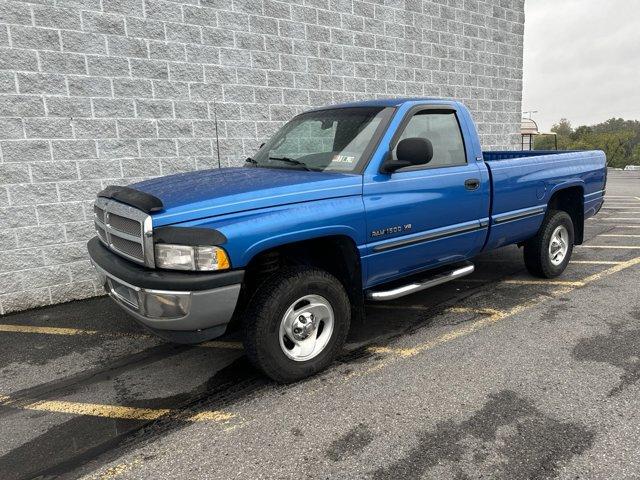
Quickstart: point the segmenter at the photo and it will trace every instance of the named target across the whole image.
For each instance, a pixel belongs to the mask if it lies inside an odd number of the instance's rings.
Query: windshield
[[[315,111],[301,114],[283,126],[266,144],[262,146],[253,159],[247,159],[256,166],[279,168],[294,168],[321,171],[353,172],[364,162],[368,146],[373,142],[376,131],[385,117],[383,107],[355,107]]]

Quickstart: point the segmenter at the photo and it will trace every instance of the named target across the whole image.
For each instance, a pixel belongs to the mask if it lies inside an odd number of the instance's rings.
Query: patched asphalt
[[[538,281],[526,273],[519,248],[509,247],[478,257],[473,276],[385,304],[368,306],[366,323],[353,327],[346,351],[326,372],[294,385],[276,385],[250,367],[233,334],[212,345],[189,347],[166,344],[140,329],[104,297],[0,317],[0,479],[9,480],[33,478],[212,479],[244,478],[453,479],[640,478],[640,238],[640,172],[610,172],[605,207],[595,219],[587,221],[585,246],[577,247],[566,274],[552,282]]]

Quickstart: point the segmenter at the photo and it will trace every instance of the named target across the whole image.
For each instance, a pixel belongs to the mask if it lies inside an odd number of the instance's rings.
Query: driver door
[[[393,141],[391,153],[395,161],[397,143],[404,138],[419,137],[428,139],[433,147],[433,157],[429,163],[402,168],[390,174],[377,172],[365,176],[363,191],[369,241],[366,254],[367,274],[366,288],[412,273],[469,258],[480,250],[484,241],[488,222],[489,180],[474,160],[470,161],[455,109],[431,108],[422,106],[408,113]]]

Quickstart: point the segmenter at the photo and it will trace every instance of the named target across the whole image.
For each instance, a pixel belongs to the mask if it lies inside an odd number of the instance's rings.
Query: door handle
[[[464,184],[466,189],[469,190],[475,190],[479,188],[480,184],[480,180],[475,178],[471,178],[473,179],[467,179]]]

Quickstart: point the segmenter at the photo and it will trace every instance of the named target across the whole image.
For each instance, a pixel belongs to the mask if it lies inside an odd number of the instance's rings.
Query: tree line
[[[608,167],[623,168],[627,165],[640,165],[640,121],[634,120],[625,120],[621,118],[613,118],[599,124],[588,126],[584,125],[574,128],[567,119],[563,118],[550,129],[557,134],[558,150],[602,150],[606,153]],[[552,135],[541,135],[534,138],[534,150],[554,150],[554,140]]]

